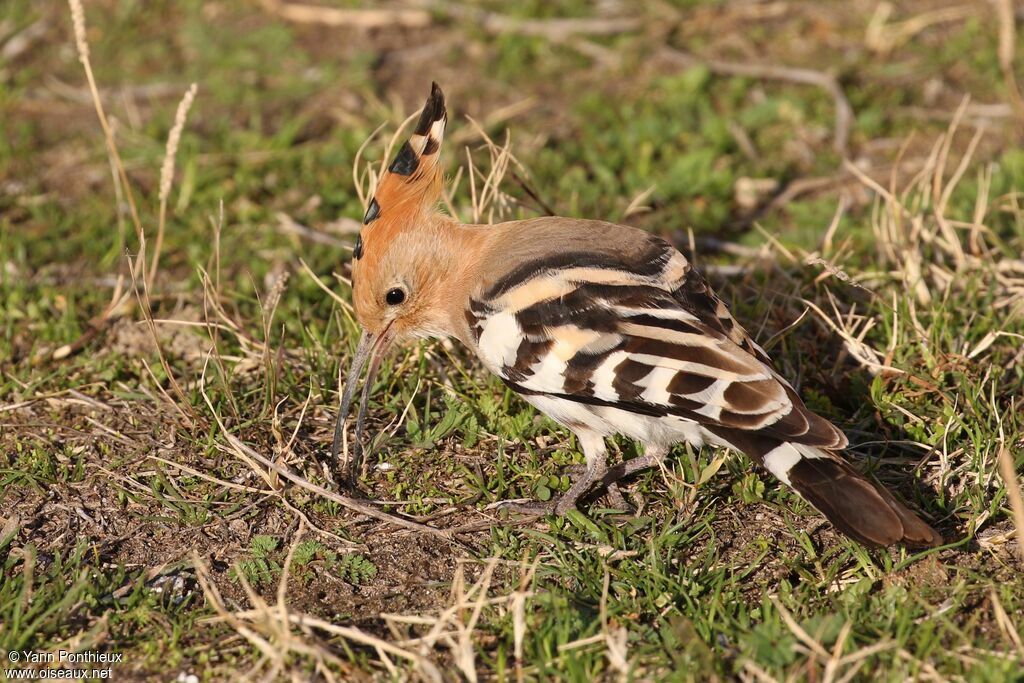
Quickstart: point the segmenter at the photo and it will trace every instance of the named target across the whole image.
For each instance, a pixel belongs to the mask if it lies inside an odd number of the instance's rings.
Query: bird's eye
[[[403,303],[406,297],[406,294],[404,290],[396,287],[387,291],[385,298],[388,305],[394,306]]]

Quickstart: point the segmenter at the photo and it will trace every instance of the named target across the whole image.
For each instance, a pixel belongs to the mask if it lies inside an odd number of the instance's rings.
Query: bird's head
[[[356,316],[363,330],[347,380],[335,433],[334,454],[338,449],[342,423],[350,407],[357,381],[366,362],[370,361],[357,421],[356,442],[360,441],[368,394],[383,355],[395,338],[446,336],[451,330],[450,316],[452,291],[458,278],[460,253],[453,241],[452,221],[436,209],[443,182],[440,153],[447,117],[443,93],[435,82],[412,136],[405,142],[381,177],[366,212],[353,254],[351,275]]]
[[[435,82],[425,104],[413,134],[402,146],[380,179],[363,219],[363,225],[353,253],[352,267],[353,301],[358,321],[367,333],[376,337],[430,336],[444,331],[438,330],[439,300],[443,286],[443,271],[437,271],[438,262],[447,260],[445,245],[437,243],[440,231],[446,218],[435,210],[443,179],[439,158],[447,118],[443,93]]]

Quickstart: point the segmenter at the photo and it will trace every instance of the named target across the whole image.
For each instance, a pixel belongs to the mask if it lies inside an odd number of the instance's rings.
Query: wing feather
[[[664,242],[641,269],[606,256],[563,254],[522,264],[473,299],[466,313],[480,355],[489,368],[516,390],[526,394],[545,394],[588,404],[606,405],[641,414],[683,419],[826,448],[842,448],[846,437],[830,423],[808,410],[789,384],[774,371],[765,352],[753,342],[698,273],[671,247]]]

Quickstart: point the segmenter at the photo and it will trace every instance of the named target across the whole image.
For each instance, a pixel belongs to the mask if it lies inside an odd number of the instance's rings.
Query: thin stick
[[[450,532],[433,528],[410,520],[383,512],[350,497],[337,494],[311,482],[305,478],[295,474],[286,468],[271,461],[245,444],[227,430],[217,414],[204,390],[201,390],[202,395],[222,432],[234,452],[260,475],[272,489],[271,483],[266,472],[254,465],[253,460],[295,484],[322,497],[335,502],[349,509],[369,517],[411,530],[436,536],[447,540],[451,538]]]
[[[574,37],[584,35],[617,35],[634,31],[643,27],[643,18],[636,16],[628,16],[584,18],[526,19],[502,14],[463,4],[455,3],[445,0],[430,0],[425,3],[437,12],[454,18],[471,21],[488,33],[497,34],[513,34],[538,37],[557,42],[562,42]]]
[[[397,9],[362,9],[336,8],[296,3],[287,3],[280,0],[261,0],[260,4],[269,12],[276,14],[285,20],[297,23],[316,24],[335,27],[344,26],[365,29],[398,27],[417,28],[428,26],[431,22],[431,15],[427,10],[401,8]]]

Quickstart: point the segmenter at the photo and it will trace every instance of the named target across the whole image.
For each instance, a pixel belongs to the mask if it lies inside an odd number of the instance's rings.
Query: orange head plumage
[[[451,272],[455,253],[449,242],[448,219],[435,209],[444,182],[440,161],[440,149],[447,120],[443,94],[435,82],[412,135],[403,145],[380,179],[363,220],[364,224],[354,250],[352,265],[353,298],[358,320],[364,329],[376,336],[400,337],[443,335],[448,327],[442,305],[447,282],[440,274]]]
[[[471,253],[482,242],[475,231],[466,231],[455,221],[436,210],[443,183],[440,153],[447,117],[443,93],[435,82],[412,135],[403,145],[380,179],[363,220],[363,225],[353,253],[352,270],[353,300],[357,318],[364,330],[351,367],[335,434],[334,453],[338,450],[342,422],[350,406],[357,378],[367,360],[371,359],[365,387],[370,386],[384,352],[393,340],[411,337],[442,337],[454,334],[456,327],[454,301],[472,279],[475,261]],[[357,443],[361,433],[367,395],[364,388],[357,425]]]

